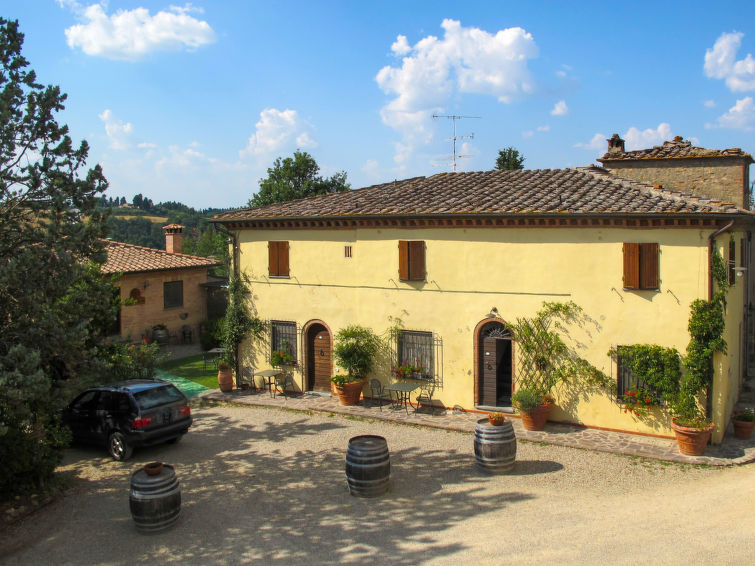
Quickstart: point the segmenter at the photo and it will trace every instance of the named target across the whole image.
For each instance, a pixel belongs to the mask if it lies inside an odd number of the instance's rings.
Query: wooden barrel
[[[491,473],[504,473],[510,470],[515,462],[517,445],[512,423],[507,420],[500,426],[494,426],[490,425],[487,418],[478,420],[475,431],[474,442],[474,450],[477,463],[480,468]]]
[[[389,453],[386,441],[384,437],[373,435],[363,435],[350,438],[346,456],[346,471],[347,481],[351,495],[361,497],[376,497],[386,492],[389,487],[390,465]]]
[[[130,501],[130,510],[137,529],[141,532],[157,532],[171,527],[177,520],[180,512],[181,500],[180,485],[172,465],[163,464],[161,472],[155,475],[149,475],[145,469],[141,468],[132,474],[131,478]]]

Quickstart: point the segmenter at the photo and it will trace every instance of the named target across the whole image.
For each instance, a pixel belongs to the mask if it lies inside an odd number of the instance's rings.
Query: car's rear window
[[[148,389],[134,394],[135,399],[142,410],[147,410],[162,405],[178,401],[183,401],[185,398],[178,389],[171,385],[161,387]]]

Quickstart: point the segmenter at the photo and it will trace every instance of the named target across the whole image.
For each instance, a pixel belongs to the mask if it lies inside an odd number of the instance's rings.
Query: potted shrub
[[[755,412],[752,408],[748,408],[743,411],[735,412],[732,416],[732,422],[734,427],[734,431],[737,438],[745,440],[749,439],[755,426]]]
[[[153,326],[152,329],[152,339],[157,342],[161,345],[166,345],[169,341],[169,334],[167,328],[165,324],[160,323]]]
[[[271,355],[271,365],[280,367],[292,365],[293,361],[293,357],[286,349],[282,349],[273,351]]]
[[[512,396],[512,403],[521,415],[522,423],[525,429],[535,431],[544,430],[549,415],[554,403],[552,397],[538,388],[521,387]]]
[[[338,331],[335,338],[334,357],[339,367],[347,371],[346,375],[340,374],[330,378],[336,393],[339,397],[339,404],[344,405],[353,405],[357,404],[368,373],[372,369],[375,357],[381,345],[380,340],[371,329],[356,325],[352,325]]]
[[[231,369],[226,361],[220,361],[218,365],[218,381],[219,387],[222,392],[230,392],[233,388],[233,381]]]
[[[704,453],[714,427],[699,406],[695,395],[689,392],[681,393],[677,402],[671,406],[672,413],[671,424],[680,452],[685,455],[698,456]]]

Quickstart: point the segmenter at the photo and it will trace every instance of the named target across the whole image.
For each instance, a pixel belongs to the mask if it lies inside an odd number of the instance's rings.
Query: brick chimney
[[[618,134],[614,133],[610,139],[607,139],[608,145],[608,153],[625,153],[625,142]]]
[[[165,232],[165,250],[169,253],[182,253],[182,236],[183,226],[176,224],[170,224],[162,227]]]

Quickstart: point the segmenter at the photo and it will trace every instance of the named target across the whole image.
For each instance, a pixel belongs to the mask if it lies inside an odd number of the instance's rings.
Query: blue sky
[[[480,116],[456,121],[459,139],[457,171],[492,169],[499,149],[514,145],[526,158],[526,168],[557,168],[587,165],[605,152],[607,137],[616,132],[627,140],[627,149],[647,148],[679,135],[709,149],[736,147],[755,153],[755,1],[731,1],[722,6],[706,2],[423,2],[198,0],[190,4],[165,1],[2,0],[1,16],[18,20],[25,37],[24,53],[43,84],[57,84],[70,96],[59,120],[68,124],[75,140],[86,139],[91,147],[89,166],[100,162],[110,183],[109,194],[128,197],[141,193],[154,201],[177,200],[198,208],[244,206],[277,156],[289,156],[298,148],[313,154],[326,176],[343,169],[354,187],[450,170],[452,122],[432,114]]]

